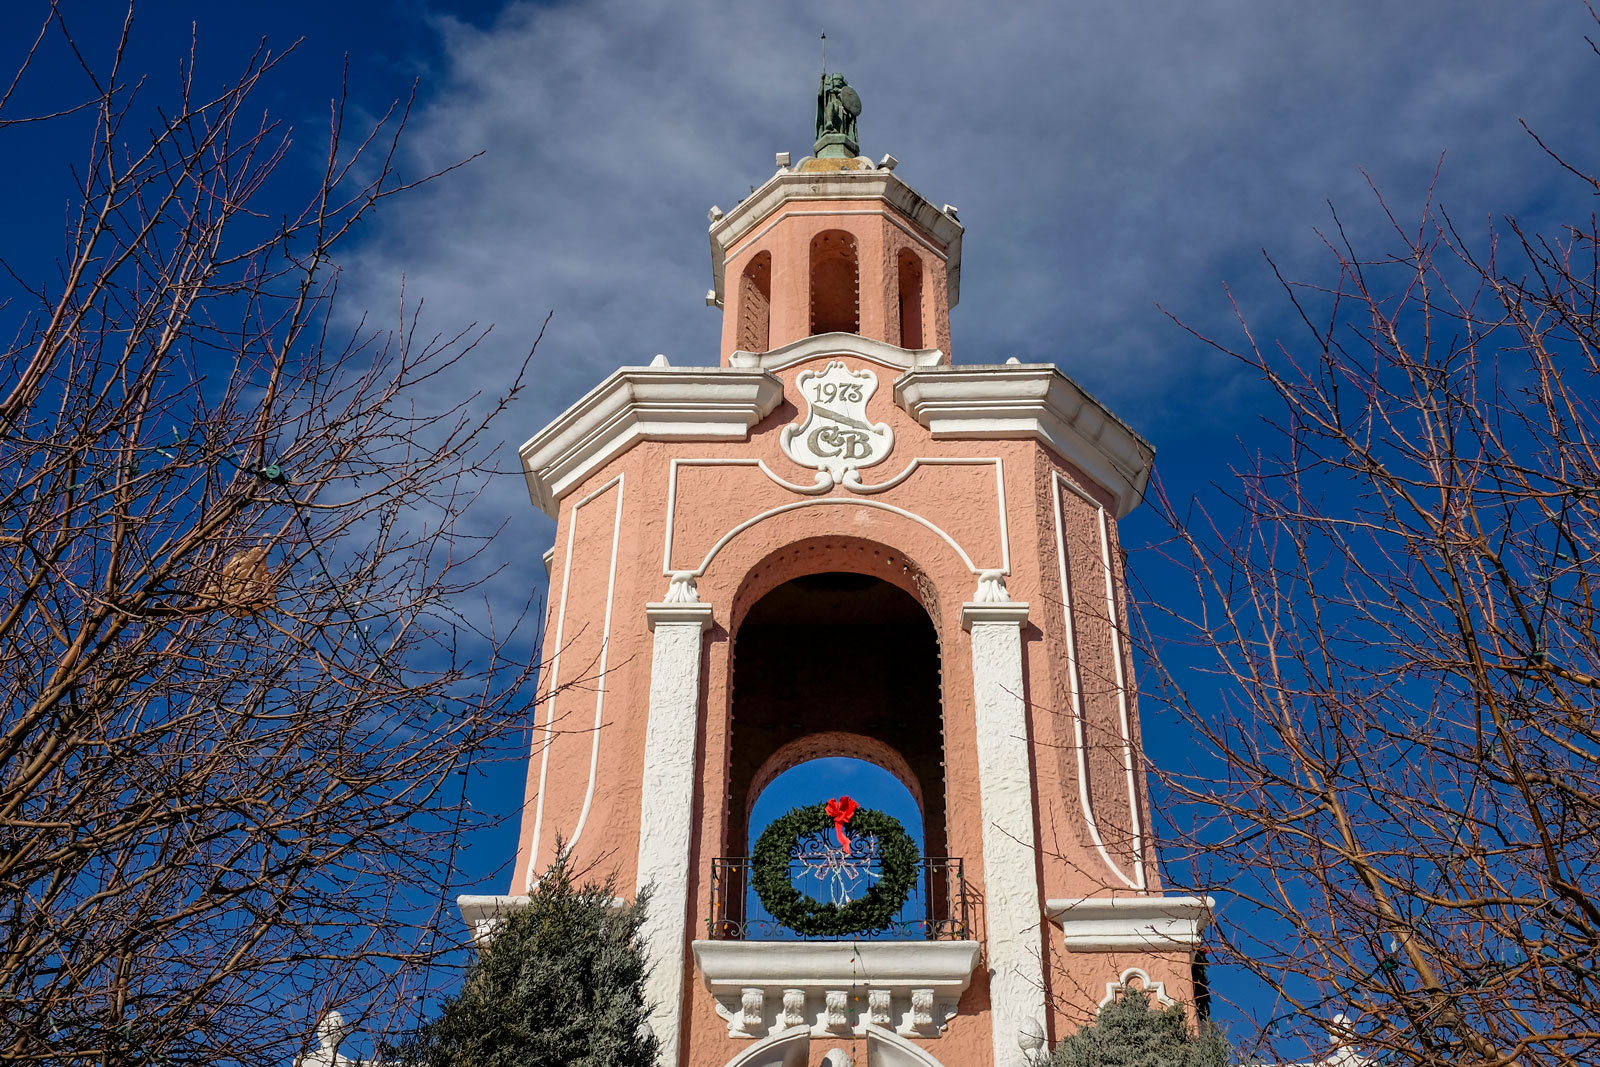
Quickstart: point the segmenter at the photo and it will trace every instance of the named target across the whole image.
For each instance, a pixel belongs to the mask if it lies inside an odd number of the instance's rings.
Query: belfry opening
[[[842,230],[830,230],[819,234],[811,241],[810,252],[811,333],[843,332],[856,333],[860,331],[859,286],[859,268],[857,242],[851,234]]]

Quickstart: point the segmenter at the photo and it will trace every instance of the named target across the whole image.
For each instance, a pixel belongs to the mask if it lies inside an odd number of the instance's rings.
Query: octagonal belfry
[[[653,886],[648,925],[654,1027],[666,1065],[820,1064],[833,1048],[855,1049],[857,1064],[1015,1065],[1083,1023],[1117,988],[1140,984],[1160,998],[1194,1002],[1193,960],[1208,901],[1162,895],[1154,866],[1115,521],[1140,502],[1153,452],[1143,440],[1051,364],[951,365],[948,310],[958,301],[962,227],[953,208],[937,209],[888,168],[854,156],[786,165],[710,228],[715,305],[723,310],[722,353],[715,365],[620,367],[520,449],[532,501],[555,519],[544,686],[512,895],[462,898],[463,915],[481,930],[531,886],[566,840],[579,864],[619,869],[624,886]],[[760,911],[750,887],[750,812],[756,796],[781,772],[821,756],[848,756],[880,766],[906,787],[924,818],[915,889],[893,924],[871,935],[805,937]]]

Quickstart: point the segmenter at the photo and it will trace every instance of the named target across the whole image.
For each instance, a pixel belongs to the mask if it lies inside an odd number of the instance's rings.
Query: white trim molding
[[[782,169],[733,209],[714,221],[709,232],[713,272],[713,295],[718,302],[723,301],[725,264],[730,248],[744,240],[756,226],[791,201],[881,201],[895,209],[932,238],[943,250],[947,273],[948,303],[951,308],[959,302],[962,224],[950,213],[940,210],[888,169],[857,171],[800,172]],[[848,210],[830,210],[829,215],[850,214]],[[921,242],[921,236],[907,230]]]
[[[526,894],[496,895],[467,895],[457,896],[458,909],[469,930],[473,942],[484,941],[492,936],[510,912],[528,905],[531,897]],[[614,914],[620,913],[630,905],[624,898],[614,896],[609,901],[608,910]]]
[[[1148,973],[1137,967],[1131,967],[1122,972],[1117,981],[1106,983],[1106,993],[1099,1005],[1102,1010],[1121,994],[1131,990],[1139,990],[1151,994],[1162,1007],[1171,1007],[1176,1002],[1167,994],[1164,982],[1152,980]],[[1135,980],[1140,984],[1134,985]]]
[[[1210,921],[1216,900],[1210,896],[1122,896],[1116,897],[1049,899],[1045,904],[1045,915],[1062,929],[1066,951],[1073,952],[1191,952],[1199,947],[1204,929]]]
[[[727,1062],[726,1067],[805,1067],[809,1061],[810,1029],[804,1026],[783,1031],[743,1049]]]
[[[970,984],[981,953],[978,941],[854,942],[751,942],[696,940],[692,946],[697,967],[733,1037],[768,1038],[805,1026],[813,1036],[864,1034],[875,1027],[906,1037],[938,1037],[955,1013],[958,1000]]]
[[[698,601],[692,582],[679,579],[670,584],[667,601],[646,604],[646,618],[654,634],[640,804],[637,888],[652,887],[653,895],[642,932],[652,964],[645,991],[652,1010],[650,1024],[660,1044],[660,1064],[672,1067],[679,1063],[679,1043],[684,994],[683,956],[688,924],[688,883],[696,764],[703,633],[712,625],[712,606]]]
[[[608,462],[641,441],[747,441],[751,428],[773,411],[783,399],[783,383],[769,372],[728,367],[662,367],[621,367],[520,447],[519,454],[532,500],[545,513],[556,518],[559,500]]]
[[[562,653],[566,646],[566,619],[570,598],[574,551],[577,544],[580,515],[584,508],[615,488],[616,502],[612,519],[609,572],[597,673],[594,677],[595,706],[592,731],[590,770],[582,809],[576,827],[566,828],[568,847],[575,845],[581,836],[594,799],[606,690],[606,676],[626,475],[619,473],[573,504],[568,514],[566,547],[554,638],[555,648],[548,671],[549,676],[548,695],[541,708],[535,708],[535,729],[542,709],[544,720],[543,736],[536,746],[540,749],[540,766],[533,829],[524,881],[525,888],[531,890],[542,875],[537,867],[544,826],[546,787],[559,697]],[[584,539],[585,545],[600,542],[592,535]]]
[[[908,371],[894,383],[895,402],[929,431],[935,440],[1032,438],[1052,449],[1114,495],[1118,519],[1133,509],[1142,499],[1154,454],[1154,448],[1051,363],[922,367]]]
[[[876,500],[833,497],[811,497],[768,509],[733,526],[713,545],[693,573],[703,575],[717,554],[737,535],[770,518],[809,506],[838,507],[856,507],[878,510],[900,516],[926,528],[944,540],[955,552],[962,562],[972,573],[977,574],[984,569],[975,564],[964,548],[947,532],[920,514]],[[1003,559],[1001,569],[1009,571],[1009,559]]]
[[[1051,471],[1052,501],[1068,672],[1071,693],[1080,804],[1094,845],[1111,872],[1127,887],[1143,893],[1147,887],[1143,817],[1138,785],[1137,754],[1132,734],[1131,715],[1124,664],[1123,635],[1117,603],[1110,538],[1110,527],[1105,509],[1097,499],[1057,471]],[[1074,614],[1074,584],[1069,565],[1065,523],[1061,491],[1063,487],[1095,510],[1099,536],[1100,553],[1117,686],[1119,725],[1129,810],[1133,875],[1126,874],[1111,855],[1101,832],[1090,789],[1089,751],[1080,663],[1077,647],[1077,621]]]
[[[804,485],[790,482],[780,477],[760,458],[674,458],[670,465],[662,568],[664,577],[681,572],[674,558],[674,542],[678,502],[679,472],[681,468],[698,466],[755,467],[775,484],[793,493],[811,498],[771,508],[736,523],[719,538],[694,570],[682,572],[697,576],[704,573],[718,552],[737,535],[765,520],[808,504],[827,506],[865,506],[890,512],[918,523],[937,535],[951,547],[974,574],[990,568],[979,566],[963,546],[947,532],[923,516],[879,501],[856,500],[846,497],[822,498],[816,495],[831,490],[831,485]],[[996,568],[1005,574],[1010,574],[1009,532],[1003,463],[999,457],[919,457],[911,460],[901,472],[884,482],[868,484],[845,483],[845,487],[863,498],[895,488],[924,466],[993,465],[995,472],[995,497],[1000,556]]]
[[[1008,595],[998,571],[981,574],[976,599],[962,605],[962,626],[970,632],[981,813],[988,958],[992,969],[990,997],[996,1067],[1025,1067],[1029,1059],[1018,1040],[1046,1019],[1043,978],[1041,893],[1036,868],[1033,794],[1021,630],[1028,620],[1028,604],[995,598]]]
[[[879,364],[889,369],[903,371],[938,365],[945,360],[944,353],[938,349],[910,350],[855,333],[832,332],[808,336],[780,347],[758,353],[741,350],[734,351],[729,357],[730,365],[737,368],[761,370],[775,372],[808,360],[836,356],[855,357]]]
[[[530,898],[526,895],[459,895],[457,899],[458,910],[469,931],[473,943],[489,937],[504,919],[506,913],[527,905]]]
[[[825,1067],[837,1067],[841,1064],[857,1067],[944,1067],[940,1062],[925,1048],[887,1029],[874,1025],[866,1025],[861,1033],[865,1046],[864,1062],[856,1063],[842,1047],[831,1048],[822,1061]],[[803,1026],[775,1034],[742,1049],[726,1063],[725,1067],[804,1067],[810,1060],[811,1029]]]

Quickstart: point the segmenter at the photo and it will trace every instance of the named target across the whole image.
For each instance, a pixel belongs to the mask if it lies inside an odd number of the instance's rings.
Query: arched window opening
[[[771,267],[772,259],[770,252],[763,251],[755,255],[742,274],[739,295],[739,314],[738,349],[751,352],[766,352],[770,346]]]
[[[873,762],[851,757],[827,757],[800,762],[774,777],[755,797],[750,809],[749,839],[753,842],[775,821],[794,809],[848,795],[860,808],[878,811],[897,819],[920,853],[926,855],[922,813],[911,791],[898,776]],[[848,835],[854,856],[866,861],[857,866],[798,861],[791,865],[791,883],[801,894],[820,899],[860,897],[880,875],[866,855],[877,843],[859,834]],[[943,895],[945,886],[920,874],[890,930],[858,937],[863,940],[927,938],[940,932],[929,927],[928,918],[933,912],[928,899],[930,884]],[[743,932],[745,940],[795,940],[801,937],[766,911],[757,893],[747,887],[743,911]],[[825,832],[809,845],[831,847],[836,843],[832,832]]]
[[[899,332],[901,348],[918,349],[923,348],[922,263],[919,257],[909,249],[902,249],[898,256]]]
[[[811,307],[811,334],[832,332],[859,333],[858,259],[855,239],[846,232],[834,230],[821,233],[812,239],[810,253]]]
[[[793,808],[844,795],[856,800],[862,807],[881,811],[897,819],[922,851],[924,846],[923,814],[911,790],[895,774],[873,762],[853,757],[825,757],[804,761],[779,773],[757,793],[750,807],[749,837],[752,842],[776,819]]]
[[[961,936],[967,926],[955,902],[962,901],[959,865],[947,860],[942,714],[938,638],[924,605],[898,586],[874,576],[851,572],[824,572],[802,576],[774,588],[751,606],[734,634],[728,840],[713,876],[713,937],[791,938],[795,932],[778,930],[749,885],[751,852],[761,832],[777,815],[844,795],[898,818],[924,858],[917,870],[917,887],[891,929],[876,936],[899,940]],[[805,891],[822,900],[831,889],[818,884]]]

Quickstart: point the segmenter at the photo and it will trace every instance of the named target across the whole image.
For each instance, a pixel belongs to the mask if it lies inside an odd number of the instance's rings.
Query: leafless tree
[[[487,611],[476,557],[483,545],[456,525],[487,471],[485,426],[522,382],[512,365],[501,398],[454,397],[452,372],[485,331],[422,337],[404,300],[395,330],[346,325],[334,311],[337,249],[378,202],[413,185],[397,172],[404,104],[352,138],[341,98],[333,101],[322,169],[297,213],[281,214],[292,157],[291,133],[251,103],[283,59],[263,46],[230,82],[210,90],[190,48],[173,92],[159,93],[124,69],[132,14],[105,65],[86,54],[52,4],[0,104],[0,139],[39,121],[82,124],[91,150],[71,171],[73,203],[57,277],[29,280],[12,271],[0,360],[0,1021],[0,1059],[74,1064],[283,1062],[303,1045],[316,1012],[335,999],[382,1033],[385,1013],[413,1013],[420,973],[434,953],[461,825],[465,768],[504,749],[525,722],[532,666],[515,654],[538,640]],[[80,63],[85,96],[47,115],[14,113],[15,90],[44,62]]]
[[[1256,1034],[1234,1033],[1247,1059],[1302,1059],[1330,1025],[1381,1064],[1591,1064],[1600,1061],[1600,663],[1595,600],[1600,584],[1600,239],[1591,205],[1600,183],[1583,165],[1550,152],[1589,214],[1543,237],[1511,219],[1468,234],[1431,201],[1412,223],[1383,210],[1391,254],[1360,255],[1337,226],[1327,242],[1332,283],[1283,285],[1302,332],[1266,344],[1241,319],[1242,343],[1212,342],[1266,382],[1274,401],[1267,440],[1210,501],[1157,499],[1173,531],[1166,555],[1190,581],[1187,592],[1150,584],[1171,574],[1154,560],[1144,568],[1142,638],[1156,665],[1146,671],[1147,695],[1176,708],[1203,743],[1191,766],[1165,769],[1172,880],[1228,897],[1211,961],[1249,972],[1229,987],[1264,986]]]

